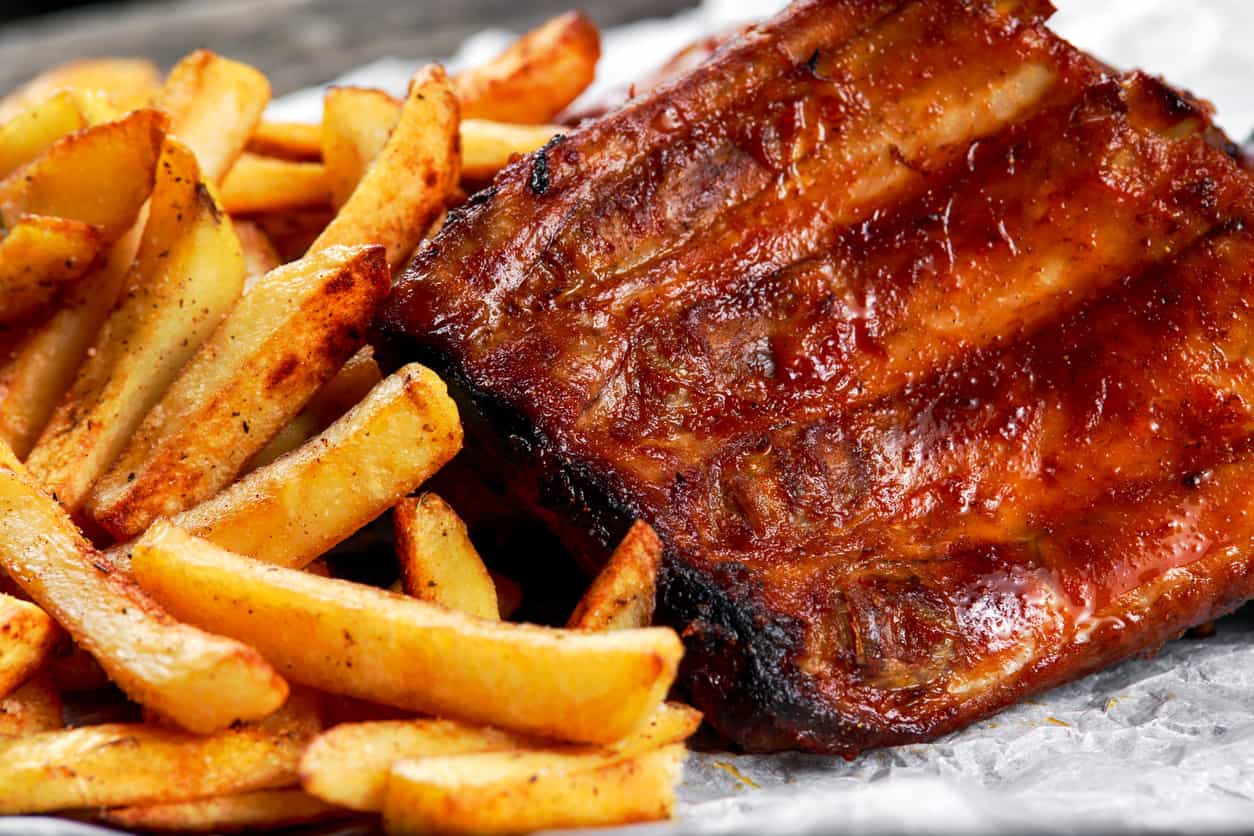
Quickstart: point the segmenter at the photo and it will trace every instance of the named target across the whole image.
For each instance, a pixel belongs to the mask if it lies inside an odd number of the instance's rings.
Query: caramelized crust
[[[1254,191],[1202,107],[1145,75],[1118,76],[1047,32],[1047,2],[807,0],[726,46],[696,70],[511,166],[418,255],[387,305],[380,327],[396,346],[436,359],[532,468],[514,472],[516,490],[583,550],[610,542],[626,519],[644,517],[667,545],[659,611],[687,640],[686,687],[713,725],[747,749],[797,748],[851,754],[869,746],[932,739],[1027,695],[1156,645],[1254,595],[1254,523],[1244,511],[1254,482],[1254,375],[1249,364],[1254,290]]]

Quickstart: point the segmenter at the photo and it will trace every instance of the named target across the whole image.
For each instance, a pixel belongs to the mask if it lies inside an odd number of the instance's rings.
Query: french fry
[[[296,789],[271,789],[192,801],[126,807],[107,811],[101,816],[105,822],[130,830],[145,832],[215,833],[254,832],[307,825],[344,817],[345,811]]]
[[[0,445],[0,517],[6,521],[0,537],[0,567],[49,615],[70,633],[78,645],[92,654],[118,686],[134,700],[156,710],[194,732],[210,732],[227,726],[239,719],[254,720],[273,712],[287,696],[287,685],[254,650],[229,639],[214,636],[174,621],[122,573],[114,571],[74,527],[62,507],[40,490],[6,446]]]
[[[383,378],[370,346],[365,346],[346,362],[336,376],[316,393],[297,416],[287,423],[247,465],[244,471],[249,472],[272,462],[299,447],[309,439],[322,432],[364,399]]]
[[[400,563],[403,588],[407,595],[483,618],[499,619],[500,615],[495,587],[492,579],[470,540],[464,523],[452,508],[434,493],[426,493],[419,497],[402,499],[395,507],[393,513],[396,552]]]
[[[107,724],[55,731],[0,740],[0,814],[37,813],[71,809],[172,803],[292,785],[303,749],[319,730],[316,708],[303,695],[294,695],[282,709],[257,724],[242,725],[201,737],[176,729],[140,724]]]
[[[524,125],[467,118],[461,121],[462,163],[462,177],[475,181],[487,181],[508,164],[517,156],[524,155],[542,147],[565,129],[555,125]]]
[[[404,367],[374,388],[367,398],[322,433],[297,450],[248,475],[213,498],[173,519],[179,526],[226,549],[277,565],[301,568],[389,509],[396,501],[414,490],[459,451],[463,435],[456,410],[441,379],[418,364]]]
[[[458,182],[460,171],[457,102],[442,66],[429,65],[414,76],[398,122],[386,144],[374,158],[349,199],[311,247],[311,251],[342,244],[381,243],[387,248],[388,262],[394,272],[406,262]]]
[[[78,279],[91,268],[101,250],[103,244],[98,228],[78,221],[26,214],[0,241],[0,325],[12,325],[23,321],[44,309],[64,286]]]
[[[505,729],[578,742],[613,742],[636,728],[658,707],[674,679],[683,647],[674,632],[663,628],[607,633],[578,633],[478,619],[371,587],[282,568],[239,556],[159,520],[133,548],[132,573],[141,586],[178,617],[250,643],[293,679],[323,690],[417,711],[498,726]]]
[[[370,164],[383,148],[400,118],[402,104],[385,91],[372,88],[343,86],[329,88],[324,97],[323,121],[320,130],[320,155],[326,166],[333,208],[339,209],[348,201]]]
[[[283,263],[266,233],[256,223],[235,219],[232,224],[239,240],[245,261],[245,273],[244,292],[247,293],[260,279]]]
[[[321,126],[317,124],[263,121],[256,128],[248,143],[248,150],[259,155],[298,161],[321,161]]]
[[[83,278],[61,301],[59,309],[27,337],[0,371],[0,439],[10,444],[19,457],[25,459],[74,379],[76,373],[118,298],[132,265],[144,226],[145,212],[141,210],[134,224],[111,248],[106,262]],[[182,134],[195,144],[204,140],[212,145],[218,139],[189,123],[198,113],[197,108],[181,108],[169,125],[171,131]],[[76,90],[74,94],[80,108],[92,124],[111,116],[109,106],[92,93]],[[196,154],[208,154],[212,150],[191,145]]]
[[[597,62],[600,56],[600,35],[594,24],[583,13],[571,12],[560,16],[525,34],[492,61],[462,73],[454,79],[455,90],[461,103],[463,117],[527,124],[549,123],[582,93],[594,79]]]
[[[222,204],[230,214],[272,212],[311,207],[323,207],[330,204],[330,190],[324,165],[319,162],[299,162],[260,156],[246,152],[240,156],[227,174],[222,185]],[[365,240],[353,243],[370,243]]]
[[[63,724],[63,708],[60,694],[48,676],[38,674],[28,679],[24,684],[0,701],[0,737],[29,735],[61,728]]]
[[[113,305],[130,270],[143,225],[138,225],[112,246],[105,262],[74,285],[62,299],[56,312],[25,337],[0,369],[0,439],[10,445],[19,458],[25,459],[68,388]]]
[[[175,139],[167,139],[136,264],[129,278],[123,302],[108,317],[96,339],[94,349],[26,460],[29,470],[74,514],[80,509],[93,483],[117,457],[128,439],[183,366],[239,297],[244,277],[244,258],[230,224],[202,179],[193,153]]]
[[[497,601],[499,616],[503,619],[509,619],[517,612],[521,605],[523,597],[522,586],[516,581],[499,573],[490,571],[493,582],[497,595]]]
[[[261,229],[274,246],[283,263],[301,258],[308,252],[309,248],[330,222],[334,215],[330,207],[317,207],[308,209],[282,210],[251,215],[246,218]]]
[[[383,814],[385,832],[392,834],[503,834],[564,828],[579,828],[667,819],[673,811],[676,785],[687,753],[683,746],[675,745],[633,756],[594,753],[570,754],[551,752],[496,752],[403,761],[392,769]]]
[[[15,226],[24,215],[31,214],[65,218],[99,226],[104,241],[112,242],[130,228],[153,188],[156,167],[167,122],[165,115],[155,110],[138,110],[115,122],[110,122],[62,137],[29,163],[13,172],[0,183],[0,220],[7,229]]]
[[[155,93],[161,82],[161,72],[152,62],[140,59],[118,58],[96,58],[76,61],[53,68],[28,82],[0,102],[0,121],[6,121],[18,113],[51,97],[61,90],[101,92],[124,110],[142,106]]]
[[[234,480],[248,460],[276,434],[364,343],[366,328],[390,286],[390,276],[381,246],[330,247],[270,273],[238,302],[149,412],[111,467],[100,479],[85,506],[92,519],[120,541],[139,535],[156,517],[176,514],[213,495]]]
[[[253,133],[270,98],[270,86],[265,76],[251,66],[224,58],[202,48],[186,56],[170,72],[158,97],[158,106],[170,115],[172,134],[195,151],[204,180],[218,184],[235,163]]]
[[[390,770],[400,761],[429,757],[515,750],[577,752],[602,752],[630,756],[687,739],[700,727],[701,713],[679,703],[664,703],[644,726],[606,748],[565,746],[492,728],[436,719],[420,719],[340,724],[324,732],[310,744],[301,760],[300,773],[305,790],[331,803],[359,811],[379,811],[383,809]]]
[[[662,543],[647,522],[637,520],[631,527],[602,570],[578,603],[567,625],[571,629],[594,630],[614,630],[644,627],[651,623],[654,609],[657,574],[662,560]]]
[[[34,159],[59,138],[87,127],[88,123],[79,108],[75,95],[69,91],[62,91],[22,112],[0,125],[0,178],[6,177],[16,169]]]
[[[53,620],[35,604],[0,593],[0,697],[7,696],[24,683],[48,658],[61,634]]]

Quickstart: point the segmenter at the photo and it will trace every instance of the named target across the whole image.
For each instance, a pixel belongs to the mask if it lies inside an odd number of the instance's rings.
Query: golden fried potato
[[[55,730],[63,727],[63,707],[59,692],[49,677],[43,674],[36,674],[5,698],[0,699],[0,736],[20,736]]]
[[[75,61],[50,69],[25,84],[0,102],[0,121],[7,121],[18,113],[51,97],[61,90],[98,92],[103,94],[123,111],[146,105],[161,84],[161,73],[153,63],[147,60],[130,58],[96,58]]]
[[[274,564],[301,568],[389,509],[398,499],[412,492],[459,451],[463,434],[455,406],[441,380],[432,372],[415,364],[403,368],[375,387],[367,398],[315,438],[293,452],[253,472],[208,501],[174,518],[177,525],[226,549]]]
[[[301,258],[308,252],[310,247],[334,217],[333,212],[328,206],[302,209],[270,211],[246,216],[247,220],[257,225],[272,243],[283,263]]]
[[[75,283],[61,299],[55,313],[23,338],[0,368],[0,439],[10,445],[19,458],[25,459],[66,392],[118,296],[131,267],[142,230],[142,224],[138,224],[112,246],[105,262]]]
[[[246,265],[244,290],[245,294],[264,276],[284,263],[267,235],[257,224],[250,221],[234,219],[233,226],[241,245]]]
[[[273,212],[313,207],[324,207],[330,205],[330,190],[324,165],[319,162],[299,162],[260,156],[245,151],[227,174],[222,185],[222,203],[231,215],[239,214]],[[371,243],[365,240],[352,243]]]
[[[435,217],[444,209],[444,201],[456,186],[461,172],[458,133],[458,105],[442,66],[432,65],[420,70],[413,79],[396,128],[368,167],[353,193],[326,229],[311,246],[311,251],[342,244],[381,243],[387,248],[388,262],[394,272],[406,263]]]
[[[379,589],[278,567],[236,555],[160,520],[132,547],[132,573],[141,586],[180,618],[252,644],[294,680],[327,691],[432,714],[499,726],[505,729],[578,742],[612,742],[630,733],[657,709],[674,679],[683,647],[672,630],[659,628],[607,633],[572,632],[479,619]]]
[[[633,756],[594,753],[572,754],[553,752],[498,752],[427,758],[400,762],[391,772],[383,814],[385,831],[391,834],[507,834],[540,830],[592,827],[658,820],[670,817],[686,751],[680,744]]]
[[[80,509],[94,483],[118,455],[149,410],[239,297],[244,277],[244,259],[231,225],[200,175],[193,153],[175,139],[167,139],[136,264],[127,282],[124,300],[107,318],[86,361],[26,460],[29,470],[74,514]]]
[[[516,581],[497,572],[489,571],[496,590],[499,616],[503,619],[511,618],[520,608],[523,598],[523,591],[521,585]]]
[[[253,649],[176,622],[121,573],[116,571],[80,534],[61,507],[35,484],[6,446],[0,445],[0,516],[6,523],[0,530],[0,567],[27,595],[69,632],[77,644],[92,654],[118,686],[135,701],[151,707],[190,730],[207,733],[227,726],[239,719],[254,720],[273,712],[287,696],[287,685]]]
[[[653,529],[643,521],[636,521],[624,537],[605,566],[578,603],[567,625],[571,629],[598,630],[630,629],[647,626],[651,623],[654,609],[657,577],[662,557],[662,544]]]
[[[252,832],[301,826],[343,817],[345,811],[296,789],[271,789],[234,794],[199,800],[127,807],[106,811],[102,817],[106,822],[129,830],[147,832],[216,833]]]
[[[54,142],[64,136],[87,127],[88,122],[79,108],[75,95],[69,91],[62,91],[22,112],[0,125],[0,178],[6,177],[16,169],[34,159]]]
[[[202,737],[174,729],[142,724],[106,724],[0,739],[0,814],[34,813],[87,808],[171,803],[292,785],[303,749],[320,729],[315,705],[303,695],[294,695],[281,710],[257,724],[243,725]]]
[[[371,346],[365,346],[349,359],[335,376],[313,396],[300,413],[283,427],[245,467],[245,472],[249,472],[272,462],[299,447],[311,438],[322,432],[364,399],[383,378]]]
[[[6,697],[29,679],[49,657],[61,633],[54,621],[37,605],[5,594],[0,593],[0,697]]]
[[[600,54],[600,35],[594,24],[581,12],[568,12],[525,34],[492,61],[461,73],[453,80],[463,118],[475,118],[534,125],[549,122],[574,101],[593,81]]]
[[[190,508],[230,484],[248,461],[282,428],[364,343],[366,329],[390,287],[390,276],[381,246],[332,247],[271,272],[243,296],[148,413],[109,470],[99,480],[85,505],[90,518],[120,541],[139,535],[157,516],[169,516]]]
[[[384,91],[373,88],[342,86],[329,88],[324,97],[323,121],[320,130],[320,155],[326,166],[333,208],[339,209],[347,202],[371,163],[384,147],[399,121],[402,107],[401,103]]]
[[[27,320],[45,308],[65,286],[78,279],[92,267],[101,251],[103,244],[99,228],[78,221],[27,214],[0,241],[0,325],[13,325]]]
[[[142,205],[153,190],[155,173],[167,124],[166,115],[154,110],[138,110],[117,121],[100,125],[62,137],[29,163],[13,172],[0,183],[0,220],[6,228],[12,228],[27,214],[43,215],[79,221],[98,226],[105,242],[113,242],[132,226]]]
[[[404,592],[410,596],[483,618],[499,619],[500,615],[495,587],[492,579],[470,540],[464,523],[452,508],[434,493],[425,493],[419,497],[402,499],[393,510],[394,533]]]
[[[480,182],[489,180],[498,172],[518,156],[527,154],[540,148],[565,130],[562,126],[548,125],[525,125],[466,118],[461,121],[462,165],[462,174],[465,179]]]
[[[321,161],[321,126],[317,124],[285,122],[262,121],[256,128],[248,143],[248,150],[255,154],[296,161]]]
[[[329,729],[312,742],[302,758],[300,770],[302,784],[307,791],[331,803],[359,811],[382,811],[390,772],[399,761],[439,756],[513,750],[611,753],[630,756],[682,741],[694,734],[701,724],[701,712],[677,703],[663,703],[645,725],[606,748],[568,746],[487,727],[427,718],[341,724]]]
[[[204,179],[215,184],[220,183],[242,153],[260,120],[262,114],[270,99],[270,86],[265,76],[253,67],[222,57],[202,48],[186,56],[171,70],[158,96],[158,106],[170,116],[172,134],[195,152]]]

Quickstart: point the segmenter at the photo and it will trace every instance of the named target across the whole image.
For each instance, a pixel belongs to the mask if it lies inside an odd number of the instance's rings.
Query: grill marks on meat
[[[1254,318],[1254,191],[1199,106],[1144,75],[1118,76],[1049,34],[1044,2],[808,0],[728,46],[688,76],[576,131],[546,150],[547,189],[530,189],[534,160],[519,161],[419,254],[386,309],[383,331],[432,352],[489,413],[515,416],[542,482],[522,492],[541,504],[560,495],[566,529],[606,538],[605,517],[646,517],[667,543],[662,610],[687,639],[686,686],[714,725],[748,749],[801,748],[850,754],[869,746],[928,739],[968,723],[1021,697],[1156,645],[1254,594],[1254,526],[1245,513],[1254,479]]]

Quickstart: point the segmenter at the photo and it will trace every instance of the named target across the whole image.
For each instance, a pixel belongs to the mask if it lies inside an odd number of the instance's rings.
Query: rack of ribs
[[[1254,187],[1204,105],[1144,74],[1119,74],[1050,33],[1044,0],[804,0],[721,48],[700,67],[513,164],[454,216],[399,281],[378,328],[389,346],[433,363],[455,381],[520,496],[584,554],[599,555],[631,518],[647,519],[666,545],[658,611],[687,641],[683,687],[716,729],[747,750],[801,749],[850,755],[869,747],[933,739],[1047,688],[1145,651],[1254,597]]]

